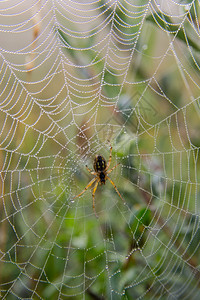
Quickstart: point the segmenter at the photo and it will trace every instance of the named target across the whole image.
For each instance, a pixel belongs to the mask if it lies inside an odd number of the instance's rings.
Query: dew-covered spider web
[[[150,1],[112,0],[108,1],[86,0],[82,1],[62,0],[15,0],[9,1],[1,0],[0,5],[0,213],[0,283],[1,299],[128,299],[199,299],[200,291],[200,173],[199,147],[200,143],[200,38],[200,1]],[[98,186],[95,195],[96,218],[92,205],[93,185],[79,197],[75,198],[96,175],[90,174],[85,166],[93,170],[94,155],[100,154],[108,162],[111,144],[113,148],[110,168],[120,163],[109,175],[124,200],[124,203],[110,182]]]

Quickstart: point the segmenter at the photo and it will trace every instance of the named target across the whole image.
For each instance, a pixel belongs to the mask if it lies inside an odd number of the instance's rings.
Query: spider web
[[[0,202],[0,283],[1,299],[197,299],[200,292],[199,221],[199,163],[199,98],[200,82],[199,77],[199,45],[200,1],[58,1],[14,1],[0,1],[0,62],[1,66],[0,87],[0,189],[1,193]],[[73,198],[81,192],[92,178],[84,166],[92,168],[95,155],[99,153],[108,161],[111,142],[113,148],[111,166],[121,163],[110,175],[125,202],[120,199],[112,185],[107,180],[105,186],[98,186],[95,196],[96,217],[92,208],[92,196],[90,188],[77,199]]]

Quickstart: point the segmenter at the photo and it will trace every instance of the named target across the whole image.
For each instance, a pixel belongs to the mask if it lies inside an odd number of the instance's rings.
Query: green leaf
[[[182,26],[173,24],[173,22],[170,17],[165,15],[157,12],[153,14],[148,16],[146,19],[148,21],[159,27],[161,29],[167,32],[172,34],[177,38],[184,42],[187,46],[191,46],[192,47],[197,51],[199,51],[200,49],[199,45],[197,45],[187,34],[187,38]]]

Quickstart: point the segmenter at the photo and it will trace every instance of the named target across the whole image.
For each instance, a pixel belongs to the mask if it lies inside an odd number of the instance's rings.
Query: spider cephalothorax
[[[87,170],[93,175],[95,175],[95,176],[88,184],[83,191],[76,196],[75,195],[74,199],[80,196],[95,182],[96,182],[94,186],[92,195],[93,199],[93,209],[97,217],[97,215],[95,209],[95,201],[94,203],[95,193],[98,185],[100,182],[100,185],[105,184],[106,180],[108,179],[114,187],[117,193],[121,199],[125,202],[118,190],[116,186],[113,181],[112,181],[108,175],[110,173],[119,165],[119,163],[109,170],[108,169],[110,165],[112,157],[112,146],[110,146],[110,154],[108,163],[107,165],[106,161],[103,156],[99,155],[96,155],[93,166],[94,168],[94,172],[86,166]]]

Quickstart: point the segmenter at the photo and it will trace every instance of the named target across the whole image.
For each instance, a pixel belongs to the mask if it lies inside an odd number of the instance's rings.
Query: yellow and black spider
[[[125,204],[125,201],[119,192],[116,186],[109,176],[107,175],[110,173],[121,163],[116,164],[114,167],[109,170],[108,169],[110,165],[112,157],[112,146],[110,146],[110,154],[108,163],[107,165],[106,161],[103,156],[99,155],[96,155],[93,165],[94,169],[94,172],[86,166],[87,170],[93,175],[95,175],[95,176],[88,184],[81,193],[74,197],[74,199],[80,196],[95,182],[96,182],[94,186],[92,194],[93,202],[93,209],[96,216],[98,217],[96,213],[95,206],[95,193],[99,183],[100,183],[100,185],[104,184],[105,185],[107,178],[114,187],[116,191],[119,196],[123,201]]]

